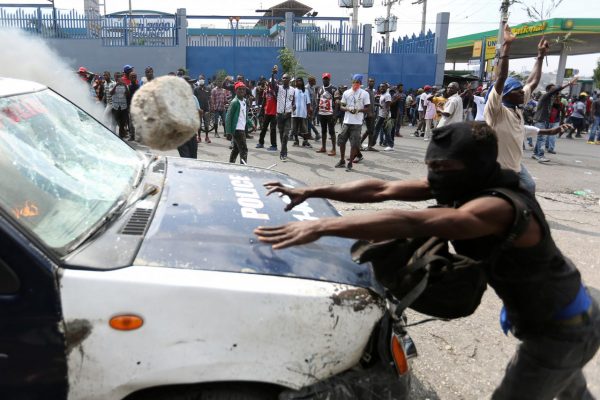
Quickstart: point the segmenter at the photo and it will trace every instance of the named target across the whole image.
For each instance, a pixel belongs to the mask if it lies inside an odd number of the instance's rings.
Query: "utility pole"
[[[500,20],[500,24],[496,43],[497,55],[498,55],[503,42],[503,33],[504,25],[508,20],[508,14],[509,8],[511,4],[511,0],[502,0],[500,8],[501,16]]]
[[[510,5],[515,1],[513,0],[502,0],[500,8],[500,21],[498,33],[496,43],[496,57],[494,60],[490,60],[488,62],[494,61],[494,65],[497,65],[500,55],[501,48],[503,43],[503,35],[504,25],[508,22],[509,10]],[[484,40],[482,44],[482,52],[485,53],[487,45]]]
[[[422,16],[421,33],[423,35],[425,35],[426,18],[427,8],[427,0],[418,0],[412,3],[413,4],[423,4]]]
[[[352,26],[353,32],[356,32],[358,27],[358,14],[359,4],[359,0],[352,0],[352,6],[353,10],[352,15]]]
[[[387,7],[386,14],[386,18],[385,20],[387,25],[385,33],[385,43],[386,53],[389,49],[391,52],[390,41],[389,39],[391,30],[390,31],[391,21],[391,9],[394,3],[401,1],[399,0],[383,0],[383,5]]]

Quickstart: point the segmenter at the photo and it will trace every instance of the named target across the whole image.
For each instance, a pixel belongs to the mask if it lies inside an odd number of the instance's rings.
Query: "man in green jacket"
[[[243,82],[237,82],[234,87],[236,96],[231,102],[226,115],[225,128],[226,134],[232,135],[233,141],[233,147],[230,156],[229,162],[234,164],[239,153],[240,156],[240,164],[247,164],[248,147],[247,149],[245,130],[252,127],[251,121],[248,117],[247,105],[244,98],[247,90]]]

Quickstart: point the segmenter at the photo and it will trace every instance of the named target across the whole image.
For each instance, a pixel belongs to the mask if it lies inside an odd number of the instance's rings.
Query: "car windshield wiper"
[[[98,221],[93,226],[86,234],[66,249],[68,254],[85,243],[91,238],[95,236],[104,226],[118,218],[124,211],[127,207],[128,201],[122,198],[116,202],[114,206],[110,209],[108,213]]]

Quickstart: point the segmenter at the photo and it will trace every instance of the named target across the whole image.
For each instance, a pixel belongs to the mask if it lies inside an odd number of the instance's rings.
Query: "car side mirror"
[[[11,294],[15,294],[20,288],[20,281],[18,277],[13,270],[6,265],[1,259],[0,261],[0,295]]]

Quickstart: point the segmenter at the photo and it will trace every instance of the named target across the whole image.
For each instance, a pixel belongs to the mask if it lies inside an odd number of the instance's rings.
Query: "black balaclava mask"
[[[516,188],[520,185],[518,176],[514,171],[502,170],[497,162],[498,151],[497,138],[491,127],[483,122],[472,122],[470,123],[457,123],[434,129],[432,133],[432,138],[426,153],[426,161],[441,160],[458,160],[464,163],[465,169],[450,171],[429,171],[428,176],[431,192],[438,203],[446,205],[455,205],[463,203],[474,197],[484,189],[497,187]]]

